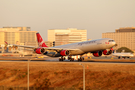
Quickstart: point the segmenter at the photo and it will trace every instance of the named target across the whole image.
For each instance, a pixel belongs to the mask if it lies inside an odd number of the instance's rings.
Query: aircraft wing
[[[38,47],[32,46],[21,45],[11,44],[14,46],[27,48],[32,48],[33,49]]]
[[[65,48],[61,48],[49,47],[38,47],[32,46],[20,45],[13,44],[13,46],[21,47],[34,49],[37,48],[44,48],[45,50],[52,51],[59,51],[63,50],[76,51],[80,49],[75,49]]]

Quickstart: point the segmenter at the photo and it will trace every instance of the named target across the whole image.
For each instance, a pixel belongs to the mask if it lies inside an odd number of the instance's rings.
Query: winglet
[[[37,39],[39,47],[47,47],[42,38],[40,34],[37,32],[36,35],[37,35]]]

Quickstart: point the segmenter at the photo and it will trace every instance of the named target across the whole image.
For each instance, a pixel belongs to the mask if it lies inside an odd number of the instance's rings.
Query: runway
[[[135,58],[127,59],[118,59],[114,57],[113,59],[110,57],[93,57],[90,59],[85,59],[84,61],[80,62],[78,62],[78,60],[71,61],[69,60],[59,61],[59,60],[58,56],[57,58],[52,58],[48,57],[40,58],[26,57],[1,57],[0,60],[0,62],[27,62],[29,60],[31,62],[42,62],[57,63],[55,62],[60,63],[101,63],[116,64],[135,64]]]

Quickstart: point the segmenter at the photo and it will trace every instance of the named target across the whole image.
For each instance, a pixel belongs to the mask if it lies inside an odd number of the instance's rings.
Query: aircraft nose
[[[116,46],[117,46],[117,44],[113,45]]]
[[[116,46],[117,46],[116,42],[113,42],[113,45]]]

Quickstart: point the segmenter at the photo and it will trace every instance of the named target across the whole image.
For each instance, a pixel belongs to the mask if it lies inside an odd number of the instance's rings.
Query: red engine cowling
[[[103,53],[105,55],[110,55],[113,51],[112,47],[108,52],[108,50],[104,50]]]
[[[39,48],[35,49],[35,51],[38,55],[39,54],[45,53],[45,49],[43,48]]]
[[[65,56],[69,55],[69,51],[67,50],[62,50],[60,53],[61,56]]]
[[[98,57],[102,56],[102,51],[96,51],[98,52],[94,52],[93,55],[93,56]]]

